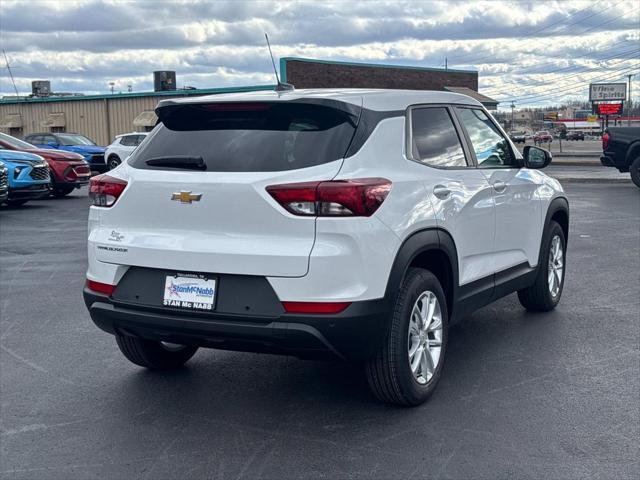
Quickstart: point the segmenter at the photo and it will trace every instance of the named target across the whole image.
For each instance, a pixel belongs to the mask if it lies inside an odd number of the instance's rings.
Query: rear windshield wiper
[[[202,157],[173,155],[175,156],[157,157],[146,160],[146,164],[150,166],[175,168],[193,170],[207,170],[207,165]]]

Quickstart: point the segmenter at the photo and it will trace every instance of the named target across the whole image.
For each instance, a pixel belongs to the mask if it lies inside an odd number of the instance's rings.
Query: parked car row
[[[565,134],[561,133],[560,134],[547,131],[539,131],[534,134],[527,133],[523,131],[511,131],[509,134],[510,139],[515,143],[526,143],[528,139],[533,139],[534,143],[548,143],[552,142],[554,138],[560,138],[569,141],[585,141],[585,132],[578,130],[569,130]]]
[[[86,136],[74,133],[31,133],[22,140],[0,132],[0,160],[3,164],[0,168],[0,204],[21,205],[30,200],[52,195],[62,197],[88,184],[92,170],[102,173],[116,167],[131,154],[146,136],[146,132],[136,132],[120,135],[106,148],[97,145]]]

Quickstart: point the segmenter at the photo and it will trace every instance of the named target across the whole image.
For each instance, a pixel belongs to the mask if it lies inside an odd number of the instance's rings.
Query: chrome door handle
[[[436,185],[433,189],[433,193],[437,198],[441,199],[445,199],[451,194],[451,190],[446,187],[442,185]]]
[[[498,180],[492,184],[494,190],[499,193],[503,193],[507,188],[507,184],[505,182],[501,181]]]

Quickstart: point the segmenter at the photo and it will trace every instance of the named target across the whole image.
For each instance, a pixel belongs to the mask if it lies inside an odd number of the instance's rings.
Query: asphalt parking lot
[[[185,368],[172,373],[151,373],[133,366],[120,354],[113,338],[92,325],[81,298],[86,262],[86,222],[88,201],[85,189],[64,199],[33,202],[22,208],[0,210],[0,478],[292,478],[640,478],[640,190],[630,184],[567,184],[572,209],[566,285],[559,309],[549,314],[527,314],[513,295],[479,311],[452,329],[444,376],[434,396],[423,406],[409,410],[379,404],[371,397],[358,368],[335,363],[317,363],[275,356],[201,350]]]

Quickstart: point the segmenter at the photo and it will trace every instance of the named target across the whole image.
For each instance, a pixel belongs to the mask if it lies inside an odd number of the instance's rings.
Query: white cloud
[[[220,2],[200,1],[102,0],[29,2],[29,9],[23,1],[5,0],[0,1],[0,40],[10,59],[19,90],[28,91],[32,79],[50,79],[56,91],[107,92],[109,80],[116,82],[116,88],[125,91],[129,83],[138,91],[151,88],[153,69],[176,69],[179,84],[207,87],[272,83],[271,66],[264,43],[263,32],[269,32],[276,55],[440,67],[447,57],[450,68],[478,69],[481,89],[499,98],[522,97],[530,102],[556,101],[548,96],[550,89],[562,90],[601,77],[620,75],[637,68],[640,54],[639,32],[640,8],[634,1],[550,1],[546,2],[472,1],[419,2],[415,1],[319,2],[238,1]],[[4,72],[0,79],[0,94],[11,94],[12,88]]]

